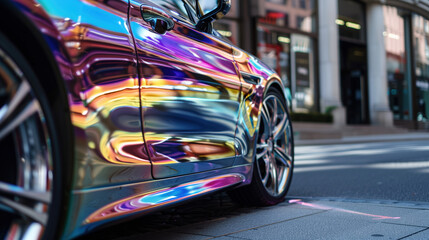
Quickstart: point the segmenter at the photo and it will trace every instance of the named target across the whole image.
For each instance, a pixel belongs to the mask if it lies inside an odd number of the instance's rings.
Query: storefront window
[[[289,15],[286,13],[279,12],[273,11],[268,10],[265,17],[260,19],[259,22],[269,24],[285,27],[290,25],[289,20]]]
[[[289,1],[273,0],[268,0],[265,5],[266,9],[266,13],[265,17],[259,19],[259,22],[269,24],[285,27],[292,29],[296,29],[305,32],[314,32],[315,30],[316,9],[313,7],[315,6],[314,1],[316,0],[293,0]]]
[[[258,57],[272,68],[276,70],[284,81],[287,92],[291,92],[292,107],[294,111],[308,112],[314,109],[314,72],[312,39],[308,36],[297,34],[288,34],[268,31],[262,27],[259,27],[258,32],[259,37],[258,50]]]
[[[396,120],[412,120],[410,91],[411,76],[408,70],[410,66],[406,67],[411,63],[407,59],[407,53],[409,53],[409,44],[406,44],[406,34],[408,27],[405,23],[405,19],[401,16],[401,12],[398,8],[389,6],[384,6],[383,9],[384,14],[385,30],[383,34],[385,38],[386,58],[387,72],[389,92],[388,93],[391,111],[393,112],[394,118]]]
[[[277,32],[272,32],[263,27],[258,27],[258,57],[264,62],[272,68],[278,73],[284,82],[286,87],[290,89],[291,85],[290,79],[290,45],[291,41],[290,36],[291,35]]]
[[[429,112],[429,48],[428,43],[429,35],[428,30],[429,21],[421,16],[413,13],[413,23],[414,51],[415,61],[416,91],[417,109],[415,109],[417,116],[417,121],[428,122]]]
[[[314,69],[315,63],[314,59],[313,38],[312,33],[315,32],[315,22],[317,9],[315,9],[315,0],[289,0],[285,1],[277,0],[269,0],[265,2],[266,15],[258,19],[258,40],[257,51],[258,57],[277,72],[283,80],[293,111],[309,112],[315,110],[315,98]]]
[[[313,109],[314,105],[314,71],[312,41],[310,37],[302,35],[296,34],[292,34],[291,39],[291,45],[292,79],[296,80],[292,82],[293,98],[294,96],[293,105],[295,111],[307,111]]]

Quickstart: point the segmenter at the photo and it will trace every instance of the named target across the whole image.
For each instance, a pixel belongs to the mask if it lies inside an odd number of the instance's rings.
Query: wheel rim
[[[40,239],[48,222],[48,212],[52,196],[52,156],[48,131],[41,105],[34,93],[30,84],[26,79],[22,71],[6,53],[0,49],[0,147],[3,157],[3,167],[0,171],[0,237],[7,239]]]
[[[283,104],[277,96],[273,95],[269,95],[263,102],[261,112],[261,118],[256,150],[256,160],[258,172],[263,185],[269,194],[275,197],[282,195],[287,188],[290,179],[290,175],[293,167],[292,138],[292,131],[287,112]]]

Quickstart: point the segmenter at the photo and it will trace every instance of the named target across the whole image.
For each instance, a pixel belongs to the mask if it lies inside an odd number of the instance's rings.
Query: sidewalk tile
[[[341,202],[339,201],[314,201],[316,202],[311,202],[312,204],[337,209],[337,211],[347,211],[351,213],[349,214],[361,215],[370,219],[381,219],[385,217],[387,219],[392,218],[389,223],[400,223],[401,218],[405,217],[411,213],[417,213],[422,210],[418,209],[399,207],[395,207],[395,205],[384,204],[366,203]],[[384,218],[383,221],[387,221]]]
[[[385,220],[382,222],[395,223],[417,226],[429,227],[429,210],[409,210],[408,208],[409,213],[397,220]]]
[[[427,229],[425,230],[420,232],[405,238],[403,239],[406,240],[416,240],[429,239],[429,229]]]
[[[181,229],[175,230],[183,233],[204,235],[209,236],[220,236],[231,233],[257,227],[288,220],[306,216],[312,214],[322,213],[324,210],[291,208],[287,207],[272,207],[274,208],[269,208],[257,210],[251,213],[248,213],[235,216],[231,218],[209,221],[191,225]]]
[[[294,220],[275,224],[259,228],[241,232],[229,235],[235,237],[241,237],[256,240],[263,240],[292,239],[296,240],[305,239],[316,239],[325,236],[326,238],[347,230],[362,228],[373,224],[371,220],[364,220],[364,218],[357,218],[353,215],[348,214],[341,212],[330,211]]]
[[[318,238],[321,240],[341,240],[345,239],[350,240],[360,240],[364,239],[373,240],[398,239],[402,238],[411,234],[415,233],[424,229],[425,228],[416,227],[401,225],[381,223],[376,223],[369,226],[362,228],[354,229],[350,231],[345,231],[339,234],[333,236],[325,237]]]
[[[125,240],[146,239],[167,240],[175,239],[176,240],[205,240],[211,238],[210,236],[205,236],[188,234],[180,233],[169,231],[168,232],[164,231],[162,232],[152,232],[144,234],[138,235],[134,235],[130,237],[126,237],[118,239],[119,240]]]

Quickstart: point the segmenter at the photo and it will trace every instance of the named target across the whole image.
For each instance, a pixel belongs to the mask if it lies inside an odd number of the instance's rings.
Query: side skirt
[[[135,217],[155,211],[160,210],[161,208],[174,206],[185,201],[227,188],[240,186],[249,183],[251,179],[252,170],[251,165],[242,165],[228,168],[188,175],[144,182],[91,189],[74,190],[71,203],[68,209],[77,209],[80,211],[70,212],[66,231],[63,237],[65,239],[73,238],[113,222],[123,220],[127,217]]]

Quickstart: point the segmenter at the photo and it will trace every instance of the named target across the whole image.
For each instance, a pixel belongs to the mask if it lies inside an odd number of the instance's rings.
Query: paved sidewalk
[[[116,238],[122,240],[145,239],[187,239],[191,240],[214,239],[224,240],[243,239],[251,240],[292,239],[296,240],[303,239],[421,239],[429,239],[429,203],[410,203],[390,201],[372,201],[323,198],[315,199],[303,199],[292,197],[285,202],[273,207],[257,208],[236,210],[219,217],[183,226],[162,230],[162,229],[127,237]]]

